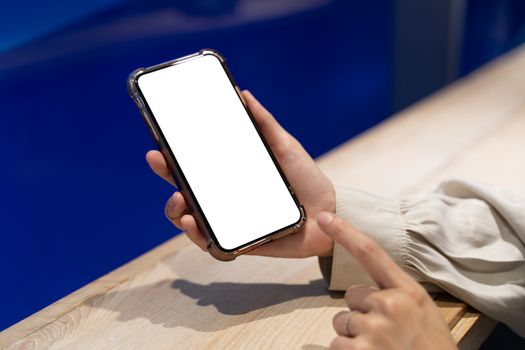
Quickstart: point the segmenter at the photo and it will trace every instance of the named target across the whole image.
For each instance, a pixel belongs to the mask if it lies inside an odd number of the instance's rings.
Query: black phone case
[[[293,190],[253,118],[243,99],[239,89],[226,65],[224,57],[214,49],[203,49],[196,53],[150,67],[137,69],[130,74],[127,84],[129,93],[139,110],[152,136],[170,168],[171,173],[191,212],[195,219],[200,230],[207,236],[209,253],[218,260],[227,261],[235,258],[266,243],[296,232],[301,228],[306,220],[306,214],[304,208],[298,200]],[[138,86],[137,80],[141,75],[187,61],[205,55],[212,55],[218,58],[246,111],[280,174],[287,186],[301,214],[297,222],[287,227],[257,239],[233,250],[225,250],[220,246],[185,177],[183,171],[179,166],[166,141]]]

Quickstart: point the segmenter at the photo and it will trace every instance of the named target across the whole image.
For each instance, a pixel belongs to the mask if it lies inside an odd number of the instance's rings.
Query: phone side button
[[[142,111],[145,107],[145,106],[141,99],[139,98],[138,98],[135,94],[132,98],[135,103],[139,109],[140,110]]]
[[[145,116],[144,115],[144,119],[146,123],[151,135],[157,143],[158,143],[160,139],[159,136],[152,125],[149,119]]]
[[[154,129],[150,127],[150,130],[153,137],[155,141],[155,142],[159,143],[160,141],[160,139],[158,135]]]

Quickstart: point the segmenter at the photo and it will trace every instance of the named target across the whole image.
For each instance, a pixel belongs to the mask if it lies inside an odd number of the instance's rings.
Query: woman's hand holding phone
[[[264,256],[298,258],[312,256],[328,256],[332,254],[333,244],[332,239],[321,231],[313,219],[322,211],[335,212],[335,191],[331,182],[297,140],[281,127],[275,119],[255,98],[249,91],[243,91],[242,96],[263,135],[299,199],[304,206],[308,218],[310,218],[298,232],[261,246],[247,254]],[[168,200],[165,207],[166,215],[174,225],[183,230],[191,240],[203,250],[207,250],[207,240],[204,235],[199,229],[194,218],[189,211],[183,196],[180,192],[175,192]],[[159,176],[173,185],[175,184],[162,154],[158,151],[149,151],[146,156],[147,161],[154,172]]]
[[[331,344],[330,349],[362,348],[452,349],[456,348],[442,316],[433,301],[421,286],[398,267],[392,259],[372,239],[357,231],[339,217],[335,216],[335,192],[332,184],[297,140],[284,130],[273,117],[248,91],[243,91],[242,97],[300,201],[303,205],[309,218],[298,232],[261,246],[247,253],[253,255],[296,258],[312,256],[327,256],[332,254],[334,239],[352,254],[376,282],[379,287],[356,286],[349,288],[344,298],[352,311],[339,312],[333,319],[334,329],[338,335]],[[174,225],[184,230],[189,238],[203,250],[207,250],[207,241],[190,212],[181,193],[176,191],[166,203],[165,210],[166,215]],[[162,154],[157,151],[148,151],[146,158],[153,171],[171,184],[175,184]]]

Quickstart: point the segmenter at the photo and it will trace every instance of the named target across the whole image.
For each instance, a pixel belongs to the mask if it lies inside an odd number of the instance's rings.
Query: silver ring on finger
[[[351,319],[354,312],[352,311],[350,311],[347,318],[346,319],[344,323],[344,333],[346,337],[351,337],[349,329],[349,323]]]

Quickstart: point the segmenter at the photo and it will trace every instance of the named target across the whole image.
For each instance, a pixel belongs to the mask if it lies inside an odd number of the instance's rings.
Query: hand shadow
[[[325,283],[320,279],[312,281],[307,285],[294,285],[267,283],[250,284],[223,282],[215,282],[207,285],[203,285],[183,279],[177,279],[171,285],[172,288],[180,290],[185,295],[197,300],[196,305],[201,306],[213,305],[217,309],[219,313],[226,315],[242,315],[258,309],[287,302],[288,301],[305,297],[312,297],[326,295],[328,294]]]
[[[156,283],[119,291],[114,291],[93,299],[90,303],[93,307],[112,310],[119,313],[118,319],[124,322],[140,318],[147,318],[154,324],[161,325],[166,328],[181,327],[191,328],[201,332],[211,332],[228,328],[236,325],[291,312],[297,309],[316,308],[327,306],[333,306],[324,282],[320,279],[312,281],[307,284],[247,283],[216,282],[205,285],[183,279],[160,281]],[[345,304],[342,298],[338,303]]]

